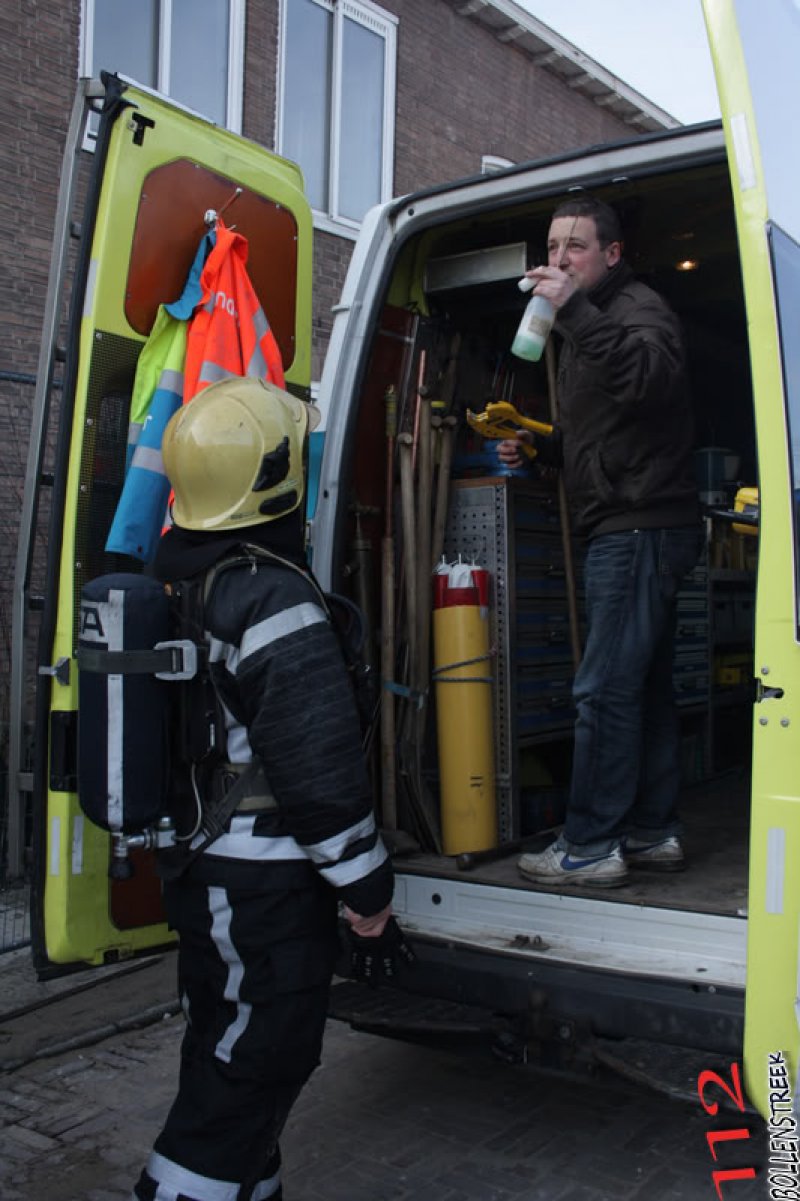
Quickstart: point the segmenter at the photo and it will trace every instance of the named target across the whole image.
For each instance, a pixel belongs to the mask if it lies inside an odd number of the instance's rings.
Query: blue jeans
[[[672,680],[677,594],[682,578],[696,563],[702,544],[702,529],[694,527],[634,530],[598,536],[589,543],[585,567],[587,638],[583,657],[574,679],[573,694],[577,711],[571,788],[562,844],[577,854],[605,854],[617,846],[624,835],[654,841],[682,831],[676,810],[680,782],[678,722]]]

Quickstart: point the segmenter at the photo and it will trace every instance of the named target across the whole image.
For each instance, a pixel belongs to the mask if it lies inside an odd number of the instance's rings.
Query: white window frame
[[[226,113],[225,127],[236,133],[241,133],[243,94],[245,21],[246,0],[230,0],[230,10]],[[158,73],[156,91],[170,99],[170,69],[172,17],[172,0],[159,0]],[[82,0],[82,11],[80,49],[81,76],[88,78],[92,73],[95,6],[103,0]],[[198,113],[208,119],[207,114]]]
[[[312,0],[320,7],[334,15],[332,87],[328,211],[312,209],[314,228],[355,240],[362,223],[339,213],[337,209],[340,127],[340,98],[342,67],[342,26],[345,18],[358,22],[384,39],[384,87],[382,128],[381,203],[391,199],[393,192],[396,86],[397,34],[398,17],[367,0]],[[286,76],[286,31],[289,0],[280,0],[279,62],[278,66],[275,143],[279,153],[283,153],[284,123],[284,83]]]

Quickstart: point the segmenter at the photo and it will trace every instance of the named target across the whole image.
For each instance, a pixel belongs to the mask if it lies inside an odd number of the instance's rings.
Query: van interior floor
[[[750,779],[748,771],[741,768],[685,788],[682,795],[681,816],[685,829],[683,840],[687,867],[681,872],[630,871],[628,884],[615,888],[570,887],[569,894],[626,903],[745,917],[747,906],[747,881]],[[527,881],[519,873],[516,865],[520,850],[518,846],[494,859],[478,864],[468,871],[460,870],[454,857],[420,853],[395,857],[395,871],[538,891],[561,891]],[[543,849],[553,838],[552,832],[523,839],[521,850]]]

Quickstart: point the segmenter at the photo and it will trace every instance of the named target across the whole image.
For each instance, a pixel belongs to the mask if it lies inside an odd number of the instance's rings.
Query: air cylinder
[[[434,577],[433,637],[440,785],[440,796],[443,852],[450,855],[489,849],[497,845],[497,826],[493,732],[492,679],[489,626],[489,573],[475,564],[441,564]]]

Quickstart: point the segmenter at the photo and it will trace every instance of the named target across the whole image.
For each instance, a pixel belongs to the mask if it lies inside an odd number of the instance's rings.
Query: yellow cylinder
[[[448,606],[434,610],[433,621],[442,836],[444,853],[450,855],[489,849],[497,845],[497,825],[493,733],[491,666],[489,655],[488,612],[476,604]]]

